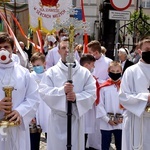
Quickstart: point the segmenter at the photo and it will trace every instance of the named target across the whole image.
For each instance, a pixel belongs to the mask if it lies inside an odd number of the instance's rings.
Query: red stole
[[[118,90],[119,90],[121,81],[119,80],[116,82],[112,81],[114,80],[109,79],[108,80],[101,84],[100,83],[100,88],[107,86],[114,85],[112,84],[116,85],[117,89]]]
[[[99,104],[100,100],[100,91],[99,93],[100,89],[100,85],[99,82],[98,82],[96,77],[94,76],[93,76],[96,81],[96,93],[97,99],[95,101],[96,106]]]

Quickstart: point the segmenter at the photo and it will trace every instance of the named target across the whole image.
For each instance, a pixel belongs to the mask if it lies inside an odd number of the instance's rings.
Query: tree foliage
[[[138,11],[134,11],[131,15],[129,23],[127,28],[128,34],[132,35],[133,37],[137,36],[136,37],[138,36],[138,38],[150,35],[150,23],[149,25],[150,20],[150,16],[149,16],[145,14],[144,14],[142,10]]]

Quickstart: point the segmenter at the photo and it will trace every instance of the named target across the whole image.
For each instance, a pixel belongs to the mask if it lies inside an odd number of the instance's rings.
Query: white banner
[[[45,32],[49,32],[53,30],[53,23],[57,21],[59,22],[63,22],[69,19],[69,14],[67,12],[70,7],[71,9],[72,4],[72,0],[30,0],[28,1],[29,7],[30,22],[30,26],[35,32],[38,28],[39,29]]]

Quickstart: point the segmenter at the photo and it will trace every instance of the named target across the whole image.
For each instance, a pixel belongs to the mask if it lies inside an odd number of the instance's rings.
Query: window
[[[143,0],[142,3],[142,7],[145,8],[150,8],[150,0]]]

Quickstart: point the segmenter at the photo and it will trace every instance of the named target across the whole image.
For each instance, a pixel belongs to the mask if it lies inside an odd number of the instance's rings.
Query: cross
[[[150,92],[150,85],[148,88],[149,94]]]

